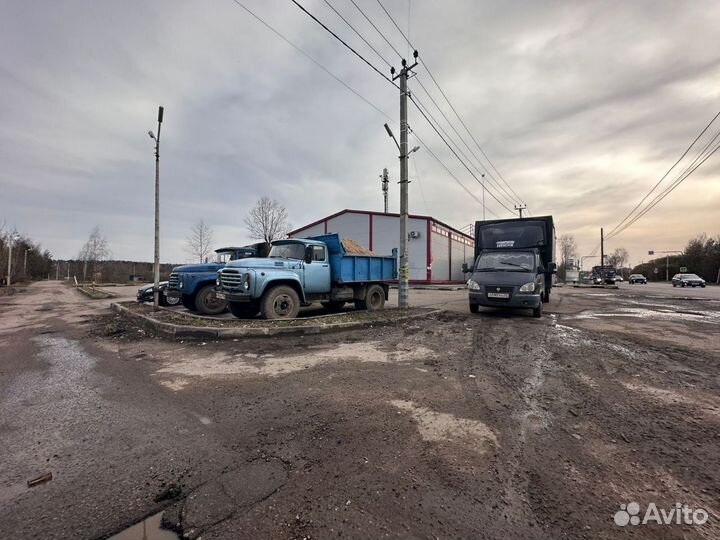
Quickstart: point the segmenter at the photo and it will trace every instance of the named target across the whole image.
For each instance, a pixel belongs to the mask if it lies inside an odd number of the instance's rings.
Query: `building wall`
[[[416,235],[408,240],[409,276],[411,281],[427,281],[430,276],[432,282],[463,281],[464,277],[461,268],[463,262],[471,263],[474,251],[470,239],[457,234],[449,228],[422,217],[410,217],[408,221],[408,232]],[[337,233],[343,238],[349,238],[379,255],[390,255],[393,249],[399,249],[399,217],[395,215],[387,215],[348,211],[297,231],[291,236],[298,237],[305,237],[318,234]],[[428,260],[428,247],[432,260]]]

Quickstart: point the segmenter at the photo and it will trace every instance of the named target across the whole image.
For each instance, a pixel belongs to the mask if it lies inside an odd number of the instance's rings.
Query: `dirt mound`
[[[347,254],[352,255],[363,255],[370,256],[374,255],[372,251],[369,250],[353,240],[345,238],[346,239],[342,239],[342,244]]]

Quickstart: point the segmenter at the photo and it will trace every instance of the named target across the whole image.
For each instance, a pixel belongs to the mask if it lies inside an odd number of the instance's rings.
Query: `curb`
[[[241,328],[197,327],[162,322],[145,315],[133,312],[119,303],[113,302],[110,306],[112,310],[146,330],[173,340],[185,339],[189,340],[194,339],[203,340],[207,339],[216,340],[255,337],[271,337],[281,335],[313,335],[371,327],[387,326],[401,322],[430,317],[445,310],[435,309],[427,312],[403,316],[390,320],[347,322],[335,323],[322,325],[302,326]]]
[[[80,285],[75,287],[74,288],[89,298],[93,300],[105,300],[118,297],[118,295],[114,293],[108,292],[110,291],[105,291],[97,287],[85,286]],[[86,290],[86,287],[91,288],[105,295],[102,299],[94,296]]]

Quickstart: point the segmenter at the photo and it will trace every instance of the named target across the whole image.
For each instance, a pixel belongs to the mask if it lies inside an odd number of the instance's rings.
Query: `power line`
[[[512,188],[492,162],[479,144],[465,123],[462,119],[453,105],[433,75],[428,65],[422,59],[420,60],[443,97],[447,102],[450,107],[473,141],[492,168],[520,202],[526,203]],[[387,16],[398,31],[403,37],[411,48],[415,49],[414,45],[410,42],[409,37],[405,34],[385,7],[381,0],[376,0]]]
[[[392,80],[358,52],[322,22],[314,15],[311,13],[296,0],[289,0],[293,3],[302,11],[347,48],[349,50],[376,72],[384,79],[397,88],[400,89]]]
[[[491,180],[498,191],[512,206],[521,200],[518,199],[513,199],[492,174],[482,163],[475,153],[470,147],[465,140],[445,114],[430,93],[421,82],[420,78],[416,76],[416,80],[443,117],[453,131],[488,176],[488,180]],[[473,166],[480,174],[482,174],[477,165],[474,164],[463,152],[463,155]],[[446,132],[446,136],[450,137]]]
[[[607,235],[609,239],[614,233],[617,230],[623,225],[642,204],[658,187],[676,166],[680,163],[693,147],[720,115],[720,110],[698,135],[692,142],[678,159],[668,170],[645,196],[640,201],[623,219],[623,220],[614,227]]]
[[[368,105],[387,118],[394,122],[391,116],[382,110],[329,70],[313,57],[287,38],[281,33],[257,15],[238,0],[231,0],[250,15],[276,35],[308,59],[343,86],[362,100]]]
[[[345,17],[335,9],[335,8],[328,0],[324,0],[325,4],[342,19],[365,44],[368,45],[377,56],[390,67],[392,66],[375,48],[375,47],[366,40]]]
[[[401,59],[402,55],[399,52],[382,32],[377,27],[372,21],[357,4],[354,0],[350,0],[350,1],[367,21],[376,31],[382,38]]]
[[[411,101],[440,138],[446,145],[460,162],[468,171],[478,183],[482,184],[482,183],[452,147],[442,135],[435,125],[432,122],[425,113],[423,109],[418,104],[413,96],[409,96],[410,101]],[[488,193],[504,208],[509,212],[514,215],[514,211],[509,208],[497,198],[492,191],[487,190]]]
[[[720,143],[713,150],[708,153],[698,162],[697,161],[705,152],[708,146],[704,149],[676,180],[662,192],[655,197],[643,210],[621,228],[614,233],[611,238],[618,235],[628,228],[656,206],[668,195],[693,173],[710,157],[720,148]],[[720,134],[720,130],[713,139],[712,143]]]
[[[420,143],[423,147],[445,170],[463,189],[467,194],[477,202],[482,205],[482,201],[465,186],[457,177],[433,151],[417,134],[417,133],[413,131],[413,135]],[[492,212],[488,210],[488,212],[497,217],[499,217]]]

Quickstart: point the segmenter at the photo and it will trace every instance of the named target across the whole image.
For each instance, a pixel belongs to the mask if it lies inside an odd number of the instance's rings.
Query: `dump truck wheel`
[[[364,308],[369,311],[374,311],[382,309],[384,307],[385,299],[384,289],[379,285],[371,285],[367,289],[364,301]]]
[[[538,318],[542,317],[542,313],[543,309],[542,306],[542,301],[538,306],[538,307],[533,309],[533,317]]]
[[[479,304],[471,304],[473,303],[469,304],[469,309],[471,313],[478,313],[479,311]]]
[[[196,311],[194,299],[192,296],[183,294],[181,297],[182,305],[187,309],[191,311]]]
[[[259,305],[255,302],[244,303],[236,302],[229,302],[228,305],[230,311],[234,316],[238,318],[242,318],[246,319],[255,317],[259,310]]]
[[[300,306],[300,300],[298,294],[292,287],[280,285],[271,288],[270,290],[266,291],[262,299],[260,309],[263,318],[268,319],[288,319],[297,317]]]
[[[199,313],[207,315],[216,315],[224,312],[227,308],[227,302],[217,298],[214,288],[214,285],[207,285],[199,290],[195,297],[195,303],[196,309]]]

